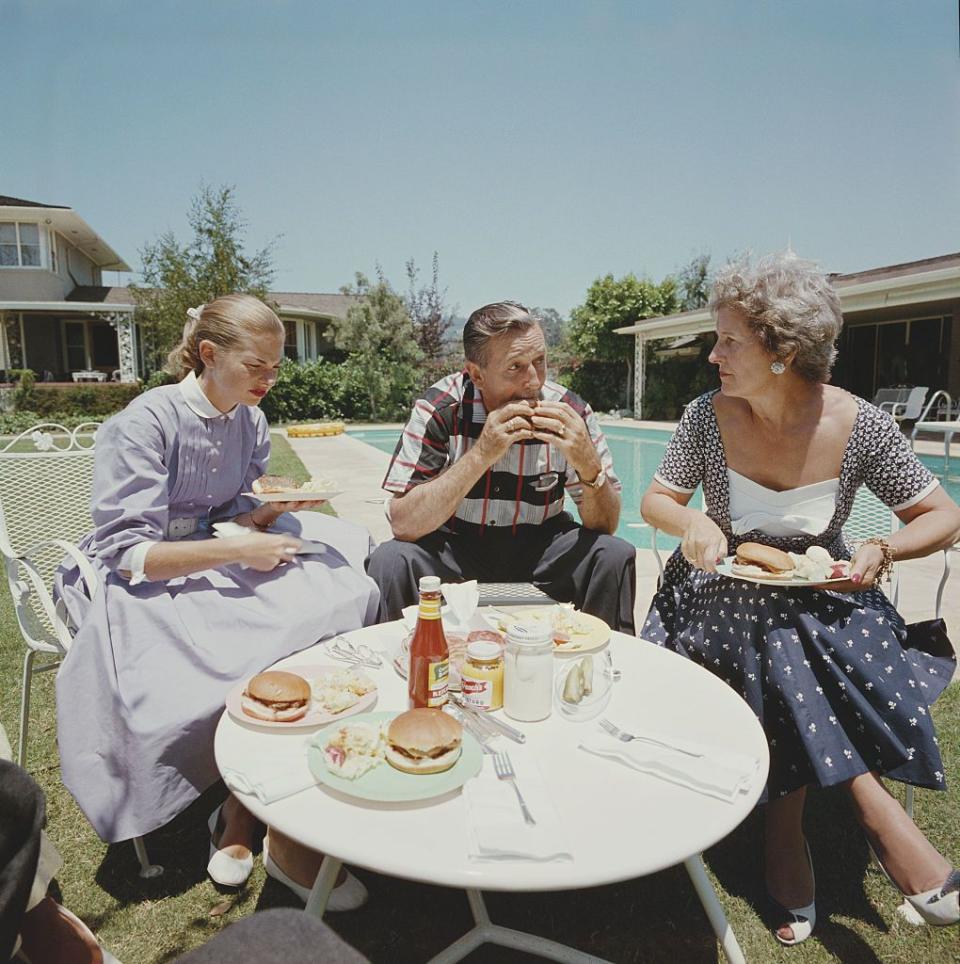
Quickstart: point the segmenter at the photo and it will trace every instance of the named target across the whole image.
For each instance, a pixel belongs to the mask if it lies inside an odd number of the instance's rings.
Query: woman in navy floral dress
[[[876,582],[886,557],[916,559],[953,544],[960,536],[960,510],[915,456],[894,421],[881,410],[827,383],[842,322],[839,300],[826,278],[809,263],[788,255],[728,267],[717,279],[711,301],[718,339],[709,360],[719,368],[721,390],[703,395],[688,405],[641,507],[645,521],[683,540],[670,560],[640,636],[683,654],[714,672],[742,695],[763,722],[770,748],[765,854],[767,888],[782,910],[776,936],[782,943],[797,943],[809,936],[815,921],[813,870],[801,824],[807,786],[845,785],[870,842],[893,880],[929,923],[956,923],[960,873],[932,846],[878,779],[880,774],[923,787],[945,790],[942,760],[928,708],[950,680],[956,662],[905,649],[906,625]],[[852,558],[840,533],[862,484],[891,508],[905,525],[887,539],[861,545],[853,555],[849,581],[826,590],[775,588],[717,575],[716,563],[746,540],[801,553],[814,544],[826,548],[834,558]],[[704,488],[705,513],[687,506],[698,484]]]

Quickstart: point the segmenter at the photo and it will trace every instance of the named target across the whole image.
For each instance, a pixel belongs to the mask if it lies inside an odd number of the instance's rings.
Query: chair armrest
[[[67,540],[57,539],[51,539],[35,544],[26,550],[19,558],[28,560],[39,551],[47,548],[54,547],[59,549],[72,558],[77,565],[85,584],[88,597],[92,600],[99,587],[99,579],[91,563],[76,545]]]
[[[25,629],[25,616],[21,614],[21,606],[28,612],[30,607],[25,601],[34,598],[55,632],[58,640],[64,652],[68,650],[72,642],[72,636],[40,573],[30,560],[25,556],[7,557],[7,570],[11,593],[13,596],[18,620],[21,624],[21,631]]]

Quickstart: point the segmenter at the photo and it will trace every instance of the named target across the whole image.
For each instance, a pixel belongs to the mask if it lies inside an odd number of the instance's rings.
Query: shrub
[[[338,364],[322,359],[313,362],[298,364],[287,360],[282,364],[277,381],[260,406],[270,422],[342,418],[369,418],[369,406],[362,374],[349,360]]]
[[[563,383],[589,403],[595,411],[605,411],[622,408],[626,394],[628,373],[627,366],[621,362],[609,362],[589,360],[585,361],[573,370],[563,375]]]
[[[55,413],[65,413],[77,416],[88,416],[101,419],[123,409],[133,398],[140,394],[143,389],[139,383],[121,383],[98,386],[84,385],[64,387],[47,385],[40,383],[27,387],[23,377],[15,395],[15,408],[17,412],[34,412],[46,418]]]
[[[92,421],[104,421],[105,417],[95,417],[64,412],[54,412],[42,414],[32,411],[19,411],[11,413],[0,413],[0,435],[18,435],[32,428],[39,423],[50,422],[62,425],[66,428],[71,429],[85,422]]]

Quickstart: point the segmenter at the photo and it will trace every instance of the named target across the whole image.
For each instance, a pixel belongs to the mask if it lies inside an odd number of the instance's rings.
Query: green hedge
[[[298,364],[288,361],[282,364],[276,384],[260,404],[270,423],[304,420],[340,418],[369,418],[369,405],[359,372],[349,361],[335,363],[321,359],[314,362]]]
[[[46,418],[55,413],[64,413],[76,416],[86,416],[101,419],[123,409],[132,399],[141,393],[143,387],[138,383],[122,383],[103,385],[82,385],[65,387],[57,386],[47,386],[42,383],[26,386],[22,382],[15,395],[15,407],[17,413],[32,412]]]

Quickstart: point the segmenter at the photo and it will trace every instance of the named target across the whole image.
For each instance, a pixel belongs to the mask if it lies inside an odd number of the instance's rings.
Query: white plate
[[[265,729],[293,730],[319,727],[368,710],[376,703],[378,692],[376,688],[363,696],[353,705],[338,713],[325,712],[316,702],[311,701],[311,706],[303,718],[290,722],[259,720],[244,713],[242,707],[242,696],[249,680],[244,680],[232,689],[226,698],[226,707],[231,716],[242,723]],[[302,677],[309,682],[319,676],[334,671],[341,670],[345,667],[326,664],[297,666],[282,670]],[[374,682],[358,668],[355,672],[369,682]]]
[[[797,578],[781,579],[735,574],[732,569],[732,564],[734,557],[728,557],[723,562],[718,564],[716,568],[717,573],[726,577],[765,586],[791,588],[801,587],[812,588],[829,588],[832,584],[849,582],[849,577],[843,577],[815,582],[808,579]]]
[[[317,492],[306,492],[299,490],[293,490],[258,494],[253,492],[243,492],[242,495],[254,498],[263,503],[282,502],[326,502],[343,493],[344,490],[332,489],[321,493]]]

